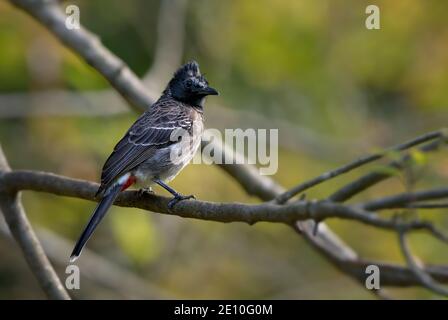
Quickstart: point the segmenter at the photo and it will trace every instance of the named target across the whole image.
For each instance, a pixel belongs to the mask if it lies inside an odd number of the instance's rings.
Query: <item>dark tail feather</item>
[[[70,262],[74,262],[79,256],[83,248],[95,229],[109,209],[118,195],[122,188],[122,185],[116,183],[111,189],[101,200],[98,204],[93,213],[89,221],[79,239],[76,244],[70,257]]]

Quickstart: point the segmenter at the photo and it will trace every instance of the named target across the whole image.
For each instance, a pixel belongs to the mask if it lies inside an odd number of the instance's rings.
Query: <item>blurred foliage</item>
[[[156,230],[150,216],[142,214],[130,213],[126,215],[120,214],[111,214],[112,230],[117,241],[124,253],[128,255],[131,260],[138,265],[141,265],[153,260],[157,257],[160,249],[160,243],[157,243]]]
[[[282,148],[279,155],[279,172],[273,177],[285,186],[291,186],[350,160],[349,153],[361,154],[373,146],[384,146],[446,125],[448,100],[448,25],[446,17],[448,2],[436,0],[374,1],[381,8],[381,30],[367,30],[364,26],[366,6],[372,1],[353,1],[195,0],[188,4],[184,60],[197,59],[210,82],[221,91],[220,102],[234,110],[262,114],[268,119],[283,119],[294,126],[311,128],[327,137],[338,137],[348,142],[338,155],[326,156]],[[188,220],[164,215],[149,215],[137,209],[113,208],[89,244],[89,248],[180,297],[199,298],[373,298],[370,294],[339,272],[285,226],[266,224],[251,226]],[[0,141],[13,167],[49,171],[82,179],[97,181],[102,164],[115,144],[135,118],[134,114],[104,117],[34,117],[23,119],[0,119]],[[97,72],[61,45],[43,28],[27,16],[6,3],[0,2],[0,94],[59,88],[76,91],[105,89],[110,86]],[[61,4],[78,4],[81,10],[81,23],[99,36],[104,45],[120,57],[141,77],[145,74],[153,61],[159,1],[75,0]],[[94,207],[93,203],[38,193],[24,192],[24,204],[33,223],[75,240]],[[193,165],[186,168],[172,184],[181,192],[195,194],[199,199],[228,202],[257,202],[215,166]],[[402,173],[360,195],[354,201],[401,192],[410,188],[417,189],[446,184],[448,177],[448,158],[445,152],[427,156],[417,152],[412,152],[418,179],[411,184]],[[403,262],[395,235],[351,222],[333,220],[328,223],[364,257]],[[40,290],[30,275],[18,250],[11,251],[9,243],[1,240],[0,248],[0,298],[42,297]],[[413,248],[426,262],[447,263],[446,248],[425,235],[417,234],[411,239]],[[398,156],[391,152],[386,160],[348,174],[309,191],[308,198],[321,198],[363,173],[373,170],[385,170],[384,164]],[[448,229],[448,217],[439,210],[422,210],[420,215],[434,220],[440,227]],[[393,289],[393,293],[406,298],[426,298],[433,297],[422,289]],[[105,297],[104,292],[91,289],[80,293],[81,297]]]

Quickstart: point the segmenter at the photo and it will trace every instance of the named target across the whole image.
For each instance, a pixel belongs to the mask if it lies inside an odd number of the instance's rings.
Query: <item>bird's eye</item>
[[[192,86],[193,82],[191,79],[187,79],[185,83],[186,87],[189,88]]]

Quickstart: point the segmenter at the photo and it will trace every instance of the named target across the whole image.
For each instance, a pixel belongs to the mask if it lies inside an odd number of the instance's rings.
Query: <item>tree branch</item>
[[[70,297],[63,286],[45,254],[45,253],[27,218],[25,211],[20,200],[20,194],[16,191],[12,191],[5,189],[3,184],[0,182],[0,208],[4,216],[10,230],[23,252],[25,258],[31,270],[34,274],[43,290],[50,299],[57,299],[68,300]],[[0,180],[11,171],[0,145]]]
[[[153,100],[148,93],[146,89],[135,74],[131,71],[123,61],[113,54],[102,45],[100,39],[95,35],[83,28],[70,30],[65,25],[66,16],[61,11],[57,1],[53,0],[10,0],[11,3],[25,11],[41,23],[49,30],[65,45],[79,55],[90,65],[103,75],[115,89],[135,110],[140,111],[144,110],[152,104]]]
[[[371,162],[378,160],[389,154],[390,152],[397,151],[402,151],[423,143],[439,138],[443,135],[443,130],[428,133],[399,145],[391,147],[383,151],[362,157],[348,164],[327,172],[310,180],[300,184],[292,188],[278,196],[274,199],[278,203],[284,203],[296,195],[304,191],[321,183],[353,170]]]
[[[400,247],[408,265],[411,270],[417,278],[421,284],[421,285],[434,292],[441,295],[448,296],[448,289],[440,285],[432,278],[430,274],[423,269],[418,261],[413,256],[409,247],[406,237],[406,231],[402,229],[399,233],[399,239]]]
[[[167,83],[169,79],[167,77],[174,73],[177,66],[181,64],[184,51],[185,25],[186,18],[187,0],[161,0],[160,5],[157,23],[157,36],[154,57],[154,61],[150,69],[143,78],[143,84],[150,88],[154,91],[158,92],[162,90],[161,84]]]
[[[422,191],[409,193],[404,193],[396,195],[390,196],[375,200],[372,200],[359,205],[362,209],[369,211],[374,211],[386,209],[408,208],[414,206],[420,206],[414,202],[429,200],[443,199],[448,197],[448,188],[440,188],[436,189],[426,190]]]
[[[172,297],[171,295],[160,288],[152,284],[147,282],[147,280],[135,275],[129,271],[111,262],[87,248],[83,249],[83,259],[76,264],[83,270],[82,276],[94,283],[112,290],[119,296],[134,299],[166,299]],[[37,227],[36,232],[49,258],[55,263],[65,268],[67,264],[67,252],[71,252],[73,244],[68,240],[46,229]],[[15,241],[5,224],[0,221],[0,234],[6,238]]]
[[[362,209],[327,201],[299,201],[281,205],[268,202],[260,204],[226,203],[219,203],[193,200],[181,202],[171,210],[167,206],[170,198],[149,194],[141,194],[137,191],[126,191],[119,195],[114,205],[126,207],[134,207],[165,214],[177,215],[181,217],[221,222],[244,222],[250,224],[261,222],[269,222],[290,224],[298,220],[304,220],[311,219],[319,221],[330,218],[337,218],[357,221],[380,228],[393,230],[399,228],[432,231],[428,223],[420,221],[402,223],[392,219],[383,219],[372,213]],[[65,177],[49,173],[32,171],[19,170],[5,173],[0,179],[4,191],[15,192],[22,190],[31,190],[96,201],[94,196],[99,184]]]
[[[171,211],[167,207],[170,198],[148,194],[140,195],[138,191],[126,191],[117,198],[115,205],[127,207],[135,207],[160,213],[174,215],[187,218],[191,218],[222,222],[243,222],[251,224],[258,222],[273,222],[290,224],[298,220],[337,218],[357,221],[380,228],[391,230],[426,230],[442,241],[448,241],[447,237],[433,227],[431,223],[422,221],[400,222],[395,219],[385,219],[377,217],[374,213],[350,206],[324,201],[299,201],[282,205],[274,204],[269,202],[252,205],[236,203],[217,203],[192,200],[181,202]],[[4,174],[0,179],[0,183],[7,192],[15,192],[19,190],[30,190],[43,192],[95,201],[94,196],[98,186],[96,183],[73,179],[48,173],[31,171],[14,171]],[[355,259],[344,259],[344,264],[349,262],[350,268],[343,270],[350,270],[355,277],[361,271],[353,269],[354,265],[359,268],[363,264]],[[389,272],[398,272],[389,264]],[[399,285],[404,285],[402,280],[398,280]],[[388,282],[393,283],[392,276]],[[448,272],[445,278],[448,282]],[[335,256],[331,255],[333,261]]]
[[[365,175],[346,185],[328,197],[330,201],[338,202],[342,202],[346,201],[351,198],[357,194],[378,183],[392,176],[392,173],[386,172],[372,172]],[[418,150],[425,153],[435,151],[444,146],[447,142],[447,137],[444,129],[442,129],[443,135],[439,138],[419,148]],[[398,169],[402,169],[408,162],[411,158],[410,155],[404,155],[401,159],[393,161],[388,164],[388,167]]]

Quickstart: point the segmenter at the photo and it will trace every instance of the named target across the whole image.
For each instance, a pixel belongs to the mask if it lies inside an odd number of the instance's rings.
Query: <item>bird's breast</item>
[[[193,121],[192,130],[182,135],[181,140],[165,148],[158,150],[154,155],[139,166],[135,172],[139,185],[151,186],[153,179],[160,179],[166,182],[173,180],[177,175],[192,159],[200,146],[202,135],[204,128],[201,116],[198,120]]]

